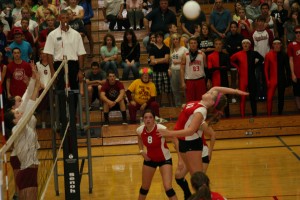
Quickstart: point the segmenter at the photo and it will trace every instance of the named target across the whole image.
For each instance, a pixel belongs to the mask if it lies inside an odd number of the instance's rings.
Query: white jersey
[[[32,164],[37,165],[39,164],[37,153],[37,149],[41,148],[38,142],[36,130],[36,124],[37,120],[34,115],[33,115],[30,120],[26,125],[19,137],[14,143],[14,150],[20,161],[21,165],[20,170],[30,167]],[[19,125],[23,123],[24,119],[24,118],[32,109],[35,103],[35,101],[29,100],[27,104],[27,106],[23,115],[19,121],[15,127],[14,125],[12,132],[16,132],[15,131]]]
[[[204,77],[205,77],[204,66],[204,60],[203,58],[205,54],[200,50],[198,50],[198,54],[196,58],[192,63],[190,57],[190,52],[188,52],[185,54],[186,58],[185,73],[185,79],[188,80],[193,80],[198,79]]]
[[[171,61],[171,66],[170,68],[174,70],[180,70],[180,65],[182,64],[178,63],[180,64],[174,64],[173,61],[177,61],[175,62],[181,61],[183,56],[187,53],[188,53],[188,49],[185,47],[181,46],[176,52],[175,48],[173,52],[172,51],[170,58],[171,56],[172,63]]]
[[[38,72],[39,72],[41,84],[45,87],[47,86],[51,79],[51,74],[49,64],[45,66],[41,62],[37,62],[36,64]]]
[[[254,50],[261,54],[264,58],[267,52],[268,53],[270,49],[269,42],[269,40],[270,36],[268,31],[266,30],[262,31],[256,31],[254,32],[252,38],[253,36],[254,46]]]

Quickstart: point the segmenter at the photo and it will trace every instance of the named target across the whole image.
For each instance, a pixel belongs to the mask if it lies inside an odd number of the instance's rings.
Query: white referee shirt
[[[60,26],[54,30],[48,35],[44,49],[44,53],[48,54],[53,55],[54,59],[54,61],[62,61],[64,55],[67,56],[67,60],[78,60],[78,56],[85,55],[86,53],[83,43],[81,35],[76,31],[70,27],[69,28],[66,32],[62,30]]]

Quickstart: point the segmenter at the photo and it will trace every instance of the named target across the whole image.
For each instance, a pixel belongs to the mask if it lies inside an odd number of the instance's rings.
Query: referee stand
[[[65,199],[80,200],[80,184],[82,175],[88,175],[89,185],[89,193],[92,193],[93,186],[92,167],[91,142],[90,123],[90,119],[88,103],[88,95],[86,82],[83,79],[85,106],[85,122],[83,119],[82,98],[79,90],[56,90],[54,89],[50,90],[50,103],[51,125],[53,134],[52,141],[53,161],[57,156],[57,146],[59,146],[57,135],[58,129],[60,133],[60,140],[62,140],[69,120],[69,124],[63,145],[63,158],[59,158],[58,161],[64,161],[64,173],[59,175],[58,170],[57,163],[55,163],[54,172],[54,183],[56,196],[59,196],[59,189],[58,176],[64,176],[65,194]],[[78,157],[78,147],[77,136],[85,136],[86,140],[83,142],[86,146],[87,150],[87,155],[82,157]],[[88,166],[88,171],[84,173],[83,171],[85,160],[87,160]],[[76,117],[76,107],[78,111],[78,121]],[[81,159],[81,163],[79,168],[79,159]]]

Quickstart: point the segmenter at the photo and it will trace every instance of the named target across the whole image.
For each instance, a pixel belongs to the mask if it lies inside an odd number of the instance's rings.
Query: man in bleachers
[[[126,111],[126,107],[124,98],[125,96],[125,92],[124,85],[120,81],[116,80],[116,76],[115,72],[111,71],[108,71],[107,75],[107,79],[106,81],[101,88],[101,100],[103,101],[104,119],[104,126],[108,126],[109,124],[109,112],[112,110],[120,110],[122,115],[123,123],[121,124],[127,124]]]
[[[256,51],[261,54],[264,58],[269,51],[272,46],[272,44],[274,37],[272,32],[268,29],[266,29],[265,22],[266,22],[264,17],[263,16],[259,16],[256,21],[256,29],[253,33],[251,39],[255,51]],[[262,101],[266,100],[266,82],[264,74],[263,66],[261,66],[256,69],[257,87],[257,98]]]
[[[163,42],[163,33],[161,32],[157,32],[156,35],[156,43],[150,51],[149,53],[150,57],[150,64],[153,68],[153,81],[156,87],[157,93],[157,100],[160,104],[161,102],[162,93],[163,93],[167,94],[169,105],[173,104],[172,103],[171,87],[170,83],[170,79],[168,74],[170,55],[170,49]]]
[[[225,38],[228,31],[229,31],[230,27],[230,23],[232,20],[231,14],[229,10],[224,8],[223,5],[223,0],[216,0],[215,3],[215,8],[211,14],[210,17],[210,26],[212,31],[215,35],[216,37]]]
[[[12,49],[16,48],[16,47],[20,49],[21,51],[21,57],[23,61],[28,62],[29,62],[33,51],[30,44],[26,41],[24,41],[23,37],[23,32],[21,28],[17,27],[16,26],[13,30],[13,34],[14,40],[6,49],[6,56],[8,57],[8,61],[10,62],[13,60]]]
[[[137,79],[130,84],[126,93],[129,103],[128,107],[129,111],[130,119],[130,123],[136,123],[136,116],[137,110],[141,110],[142,112],[146,109],[150,109],[153,110],[156,116],[159,116],[159,104],[155,101],[156,93],[156,88],[154,83],[150,80],[150,76],[152,76],[152,72],[153,73],[151,69],[147,67],[140,69],[139,74],[140,72],[141,78]]]
[[[246,14],[247,18],[253,20],[251,21],[255,21],[261,14],[261,11],[260,7],[261,1],[259,0],[252,0],[251,3],[252,4],[247,5],[245,9],[246,10]]]
[[[122,30],[122,26],[126,29],[128,29],[130,25],[128,19],[124,19],[122,14],[124,9],[125,4],[124,0],[104,0],[103,14],[105,18],[104,20],[105,22],[109,22],[109,29],[110,31],[114,31],[114,28],[117,23],[118,30],[120,31]]]
[[[168,24],[173,24],[177,25],[177,19],[175,13],[168,8],[168,0],[160,0],[159,4],[159,8],[156,8],[146,15],[144,19],[144,26],[148,34],[158,32],[158,31],[162,31],[167,38],[168,34]],[[146,48],[147,45],[149,40],[149,36],[147,36],[143,39],[143,43]],[[151,27],[150,25],[149,21],[150,23],[151,21]]]
[[[207,90],[205,78],[205,74],[204,67],[205,69],[207,65],[206,62],[206,57],[205,53],[200,50],[198,50],[198,43],[197,38],[191,37],[189,40],[189,52],[185,53],[182,58],[181,67],[181,82],[182,86],[186,91],[186,102],[195,101],[199,101],[202,99],[202,95],[206,93]]]
[[[93,62],[91,65],[91,69],[86,75],[86,81],[88,88],[89,102],[90,106],[90,110],[92,109],[91,105],[97,98],[100,102],[101,99],[100,94],[102,85],[106,82],[105,77],[106,79],[106,75],[105,73],[100,67],[98,62]]]
[[[31,33],[34,40],[34,43],[36,43],[38,38],[38,23],[35,21],[31,19],[30,11],[29,8],[25,7],[23,7],[21,11],[22,19],[17,21],[16,22],[14,25],[16,27],[22,27],[22,20],[23,18],[27,18],[29,20],[28,23],[29,21],[28,27],[28,31]]]
[[[27,86],[25,82],[29,80],[32,75],[32,70],[30,64],[23,60],[22,61],[21,54],[21,49],[17,48],[12,49],[12,55],[13,61],[8,64],[7,69],[6,80],[6,84],[7,94],[8,98],[15,96],[23,96],[26,90]]]

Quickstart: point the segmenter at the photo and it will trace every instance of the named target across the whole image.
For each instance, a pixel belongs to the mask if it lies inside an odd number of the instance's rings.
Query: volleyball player
[[[150,110],[146,110],[143,115],[144,125],[140,126],[137,130],[138,138],[138,145],[140,150],[140,154],[143,156],[144,160],[142,172],[142,185],[140,189],[139,196],[138,200],[142,200],[146,199],[147,194],[150,188],[153,176],[158,166],[163,180],[164,189],[166,194],[170,200],[177,200],[176,194],[172,186],[172,161],[171,154],[168,148],[165,138],[157,135],[159,129],[165,129],[166,127],[160,124],[155,124],[155,116],[154,112]],[[144,149],[144,145],[147,149],[147,153]]]
[[[211,108],[216,112],[216,115],[220,115],[227,103],[227,99],[225,94],[231,94],[248,95],[248,93],[237,89],[233,89],[224,87],[214,87],[203,95],[201,101],[193,101],[188,103],[184,108],[180,114],[177,122],[176,122],[174,130],[160,129],[158,131],[158,136],[170,137],[174,137],[174,136],[179,138],[179,151],[182,158],[188,170],[191,175],[198,171],[203,171],[202,160],[202,153],[203,145],[202,138],[203,130],[199,130],[199,128],[205,121],[208,109]]]

